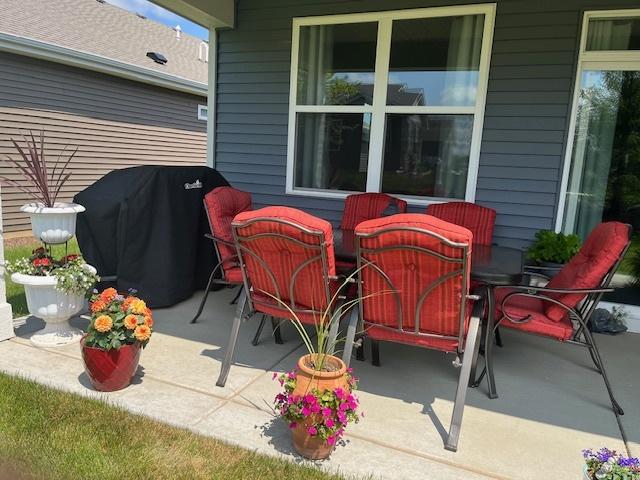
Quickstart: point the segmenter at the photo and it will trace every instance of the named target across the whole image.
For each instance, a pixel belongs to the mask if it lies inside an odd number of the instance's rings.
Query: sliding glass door
[[[581,58],[578,74],[577,102],[574,109],[575,121],[562,223],[562,230],[568,233],[576,233],[584,239],[597,224],[604,221],[619,221],[631,224],[634,230],[633,245],[619,271],[618,282],[620,286],[633,284],[633,258],[638,255],[640,264],[640,16],[591,17],[587,15],[586,38],[583,38]],[[628,291],[624,302],[640,304],[640,289]]]

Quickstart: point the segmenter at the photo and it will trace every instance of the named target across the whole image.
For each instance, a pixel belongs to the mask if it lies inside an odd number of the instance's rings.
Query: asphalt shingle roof
[[[105,57],[137,66],[202,83],[207,84],[207,62],[198,59],[201,40],[183,32],[178,40],[174,29],[115,6],[95,0],[0,0],[0,32],[7,33]],[[169,60],[165,65],[161,65],[146,56],[149,51],[159,52]]]

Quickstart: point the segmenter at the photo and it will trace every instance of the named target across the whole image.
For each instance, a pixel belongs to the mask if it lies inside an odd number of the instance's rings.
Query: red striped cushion
[[[447,202],[449,203],[432,204],[427,207],[426,213],[451,223],[462,226],[470,230],[473,235],[473,243],[484,245],[491,245],[493,241],[493,234],[495,223],[496,211],[473,203],[465,202]]]
[[[407,202],[383,193],[365,193],[363,194],[357,194],[349,195],[345,201],[345,206],[340,228],[349,230],[353,230],[358,224],[364,221],[381,217],[387,208],[393,203],[395,203],[398,213],[405,213],[407,208]]]
[[[233,237],[231,227],[232,220],[239,213],[248,210],[252,208],[251,194],[233,188],[228,186],[222,186],[214,189],[205,195],[204,202],[212,234],[217,237],[229,242],[233,242]],[[234,267],[235,259],[223,262],[222,268],[225,274],[225,279],[231,283],[238,283],[242,281],[241,276],[239,281],[237,281],[239,269]],[[227,245],[217,242],[218,250],[222,259],[233,258],[236,254],[236,249]]]
[[[557,273],[548,284],[547,288],[559,288],[590,289],[599,287],[607,273],[616,263],[630,241],[628,225],[618,222],[607,222],[599,225],[591,232],[577,255]],[[581,294],[548,294],[553,298],[570,307],[577,305],[587,295]],[[567,315],[567,311],[560,306],[549,303],[546,308],[546,313],[548,317],[557,322],[563,320]]]
[[[298,271],[293,288],[293,299],[297,308],[320,310],[327,309],[326,290],[330,283],[325,271],[331,276],[336,275],[333,242],[333,231],[330,223],[299,210],[287,207],[267,207],[258,210],[240,213],[234,220],[233,224],[239,243],[243,248],[242,254],[247,276],[252,287],[252,299],[258,295],[254,304],[255,310],[272,315],[275,308],[283,313],[282,317],[288,313],[280,303],[269,297],[267,293],[276,297],[291,306],[291,282]],[[273,304],[271,309],[259,307],[265,300]],[[325,253],[324,261],[320,256],[323,249]],[[254,237],[263,234],[267,236]]]
[[[363,291],[363,318],[368,325],[399,328],[398,305],[402,309],[401,319],[403,331],[415,332],[416,319],[415,314],[421,295],[432,285],[432,290],[425,298],[418,315],[418,332],[454,336],[459,335],[461,307],[465,304],[465,318],[469,319],[470,309],[462,300],[468,293],[472,233],[467,229],[424,214],[400,214],[361,223],[355,230],[361,249],[372,249],[387,248],[382,252],[360,252],[364,266],[360,273]],[[399,341],[398,336],[403,336],[403,342],[433,348],[444,349],[457,346],[457,342],[432,342],[408,333],[394,332],[383,329],[374,329],[375,338]],[[401,230],[405,226],[430,232],[467,247],[466,259],[463,248],[448,246],[441,239],[420,231]],[[370,262],[382,270],[391,282],[391,287],[373,266],[366,266],[366,262]],[[441,259],[435,255],[443,255],[462,260],[456,264]],[[421,253],[407,247],[420,247],[428,250],[434,254]],[[462,263],[467,267],[466,283],[461,273],[452,273],[462,270]],[[371,238],[364,236],[387,229],[391,230]],[[437,285],[433,284],[449,274],[453,275]],[[397,295],[390,290],[397,290]]]

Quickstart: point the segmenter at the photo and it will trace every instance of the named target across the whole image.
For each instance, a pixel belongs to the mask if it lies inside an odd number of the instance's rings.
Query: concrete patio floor
[[[581,449],[605,446],[624,452],[621,430],[612,411],[602,378],[596,373],[586,350],[519,333],[504,332],[504,347],[496,350],[496,378],[500,398],[488,400],[485,384],[469,391],[458,452],[454,454],[443,449],[443,436],[449,425],[458,371],[451,366],[452,357],[437,352],[389,344],[381,345],[381,367],[354,360],[352,364],[361,380],[359,394],[365,419],[347,430],[346,445],[338,447],[330,459],[318,465],[356,478],[457,479],[498,479],[581,478]],[[139,371],[133,385],[123,391],[107,394],[93,391],[84,372],[78,344],[54,349],[33,348],[27,338],[42,322],[31,317],[16,329],[17,338],[0,343],[0,371],[29,378],[57,388],[104,399],[128,410],[270,455],[279,455],[296,462],[303,461],[291,450],[287,425],[274,418],[270,405],[279,387],[270,372],[290,370],[303,351],[295,331],[288,325],[283,328],[284,345],[276,345],[266,327],[260,345],[252,347],[250,341],[258,325],[255,319],[242,327],[236,359],[225,388],[215,386],[235,307],[229,305],[234,291],[212,292],[199,324],[189,325],[202,293],[174,307],[155,311],[156,334],[142,354]],[[631,453],[640,456],[640,335],[626,334],[614,337],[596,336],[619,401],[626,411],[621,423],[628,437]],[[75,319],[76,326],[86,326],[86,319]]]

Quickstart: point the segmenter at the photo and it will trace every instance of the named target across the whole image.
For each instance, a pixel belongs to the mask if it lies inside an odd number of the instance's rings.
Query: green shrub
[[[528,258],[537,262],[549,262],[563,264],[568,262],[571,258],[577,254],[581,246],[581,240],[576,234],[570,234],[556,233],[552,231],[542,230],[536,233],[534,241],[528,251]]]
[[[631,274],[633,278],[634,285],[640,289],[640,250],[636,250],[631,256],[630,261],[631,270]]]

